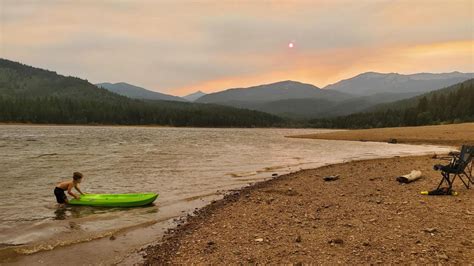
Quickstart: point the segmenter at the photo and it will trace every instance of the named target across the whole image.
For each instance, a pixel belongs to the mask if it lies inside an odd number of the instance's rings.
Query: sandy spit
[[[418,144],[428,144],[441,145],[460,146],[463,144],[469,144],[474,145],[474,123],[464,123],[460,124],[441,125],[431,126],[407,127],[354,130],[340,131],[327,133],[292,136],[290,137],[315,139],[338,140],[367,141],[383,142],[387,142],[395,140],[397,143]]]

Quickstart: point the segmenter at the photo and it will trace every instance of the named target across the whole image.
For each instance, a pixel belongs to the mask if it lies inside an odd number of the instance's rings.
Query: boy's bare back
[[[56,187],[60,188],[66,191],[73,188],[74,186],[74,182],[72,181],[63,181],[65,182],[61,182],[57,183]]]

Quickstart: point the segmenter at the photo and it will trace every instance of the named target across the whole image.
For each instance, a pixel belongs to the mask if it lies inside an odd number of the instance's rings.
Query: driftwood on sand
[[[339,175],[335,175],[331,176],[327,176],[323,177],[323,180],[326,181],[334,181],[339,179]]]
[[[410,183],[415,181],[421,178],[422,174],[421,171],[417,170],[412,170],[409,174],[403,175],[396,178],[397,181],[401,183]]]

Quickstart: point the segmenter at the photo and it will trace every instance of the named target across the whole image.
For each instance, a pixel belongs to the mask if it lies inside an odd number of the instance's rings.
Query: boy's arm
[[[72,192],[72,188],[74,187],[71,183],[68,187],[68,194],[72,196],[77,199],[81,198],[73,193]]]
[[[81,195],[85,195],[84,194],[80,189],[78,183],[77,185],[76,183],[75,188]]]

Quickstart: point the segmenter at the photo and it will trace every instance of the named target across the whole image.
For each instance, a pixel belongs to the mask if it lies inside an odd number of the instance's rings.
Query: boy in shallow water
[[[54,190],[54,194],[56,197],[57,202],[62,206],[63,206],[68,203],[68,199],[64,192],[67,190],[69,195],[77,199],[81,198],[80,197],[72,192],[72,188],[75,188],[81,195],[85,194],[80,190],[79,186],[78,186],[81,182],[83,178],[83,174],[79,172],[74,172],[73,175],[73,179],[69,181],[67,181],[61,182],[57,184]]]

